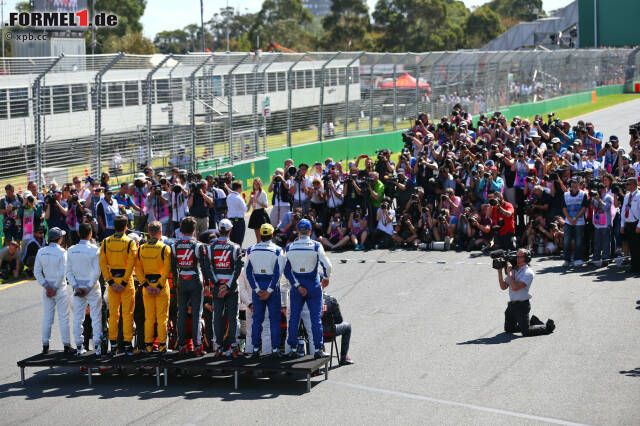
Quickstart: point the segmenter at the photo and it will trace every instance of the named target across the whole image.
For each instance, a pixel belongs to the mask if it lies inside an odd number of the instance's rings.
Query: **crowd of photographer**
[[[605,138],[591,123],[579,121],[574,127],[550,114],[545,121],[540,115],[532,121],[515,117],[509,122],[499,111],[490,116],[481,115],[475,128],[469,115],[457,104],[450,116],[433,123],[422,113],[411,129],[403,134],[404,148],[395,162],[388,150],[379,151],[376,159],[363,155],[344,166],[328,157],[323,163],[293,165],[290,159],[273,175],[269,190],[273,192],[271,222],[279,225],[276,240],[281,245],[295,238],[295,224],[305,218],[312,222],[315,235],[328,250],[401,247],[440,250],[485,250],[527,248],[535,255],[563,255],[567,266],[579,266],[590,260],[598,267],[623,254],[638,259],[640,205],[637,184],[640,173],[640,138],[636,126],[631,126],[628,148],[623,148],[615,134]],[[640,272],[636,259],[632,264],[633,272]]]

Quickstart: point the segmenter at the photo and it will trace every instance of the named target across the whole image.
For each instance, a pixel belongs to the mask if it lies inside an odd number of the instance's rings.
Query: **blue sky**
[[[178,2],[174,0],[147,0],[146,10],[142,20],[144,35],[153,39],[157,32],[169,29],[182,28],[191,23],[200,22],[200,0],[182,0]],[[229,5],[238,9],[242,12],[254,12],[260,9],[263,0],[229,0]],[[203,0],[205,21],[226,4],[226,0],[213,1],[209,0]],[[572,0],[543,0],[543,8],[548,11],[563,7],[572,2]],[[4,0],[5,21],[9,12],[15,10],[15,5],[20,0]],[[463,0],[466,6],[470,8],[484,4],[489,0]],[[377,0],[367,0],[369,6],[372,11]]]

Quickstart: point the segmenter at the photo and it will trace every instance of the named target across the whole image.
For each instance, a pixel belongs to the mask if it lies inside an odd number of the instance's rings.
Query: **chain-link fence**
[[[231,164],[264,155],[267,150],[347,136],[384,132],[404,128],[421,111],[436,119],[449,113],[453,105],[460,102],[473,115],[516,104],[534,102],[603,86],[640,81],[640,55],[629,49],[585,50],[480,52],[474,51],[384,54],[355,52],[291,53],[226,53],[174,55],[106,55],[3,59],[0,77],[0,181],[24,188],[28,179],[48,184],[55,179],[59,185],[70,181],[71,177],[111,173],[112,182],[129,181],[147,165],[159,170],[176,167],[193,170]]]

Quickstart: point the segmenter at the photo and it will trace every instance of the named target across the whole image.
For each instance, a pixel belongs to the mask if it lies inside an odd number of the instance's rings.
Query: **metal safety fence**
[[[134,55],[122,54],[2,59],[0,65],[0,181],[23,189],[30,180],[46,186],[55,180],[58,186],[70,181],[72,176],[95,176],[108,171],[113,182],[129,181],[148,164],[155,169],[181,168],[193,170],[223,166],[266,155],[267,150],[347,136],[384,132],[405,128],[421,111],[436,119],[449,113],[453,105],[460,102],[469,113],[477,114],[516,104],[534,102],[610,85],[627,84],[640,80],[640,55],[632,49],[582,50],[477,52],[473,51],[413,53],[320,52],[306,53],[222,53],[175,55]]]

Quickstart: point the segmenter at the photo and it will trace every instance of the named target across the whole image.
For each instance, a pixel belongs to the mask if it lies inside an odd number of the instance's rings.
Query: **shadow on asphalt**
[[[456,344],[459,345],[479,344],[488,345],[508,343],[515,339],[521,338],[522,336],[515,335],[511,333],[502,332],[492,337],[485,337],[458,343]]]
[[[273,399],[282,396],[298,396],[306,393],[306,376],[291,376],[260,378],[240,374],[239,379],[239,386],[237,391],[233,389],[233,376],[170,376],[168,387],[156,387],[155,375],[123,374],[93,374],[93,385],[88,385],[86,374],[74,369],[59,367],[52,370],[46,369],[30,373],[28,368],[25,386],[18,381],[0,385],[0,399],[15,397],[23,397],[28,400],[35,400],[45,398],[76,398],[91,395],[104,399],[125,398],[132,397],[142,400],[157,398],[172,398],[181,397],[187,400],[203,398],[214,398],[224,401]],[[324,377],[321,375],[311,381],[312,389],[323,381]]]
[[[639,367],[632,370],[624,371],[619,371],[619,373],[630,377],[640,377],[640,367]]]

